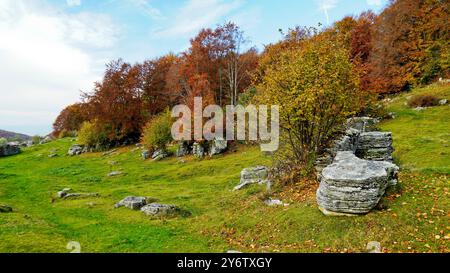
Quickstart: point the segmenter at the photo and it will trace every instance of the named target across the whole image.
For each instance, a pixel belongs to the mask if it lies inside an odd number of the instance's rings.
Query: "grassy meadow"
[[[428,92],[450,99],[450,87],[432,86],[394,97],[387,104],[388,111],[395,113],[396,118],[382,123],[382,130],[393,131],[396,161],[402,168],[399,188],[388,193],[380,208],[364,216],[339,218],[326,217],[317,209],[315,198],[316,183],[307,181],[273,191],[272,195],[290,205],[279,207],[268,207],[262,201],[262,197],[267,195],[265,188],[257,185],[234,192],[233,187],[238,184],[242,168],[271,163],[271,158],[262,154],[257,146],[238,146],[236,150],[210,159],[199,160],[189,157],[182,160],[173,157],[159,162],[143,161],[138,150],[134,146],[124,147],[109,155],[91,153],[73,157],[67,156],[67,149],[76,142],[68,138],[24,149],[20,155],[0,159],[0,204],[8,204],[14,208],[14,213],[0,213],[0,252],[71,252],[66,247],[69,241],[80,242],[82,252],[222,252],[229,250],[247,252],[364,252],[368,241],[380,241],[384,252],[449,252],[450,221],[449,183],[450,169],[450,105],[415,111],[404,105],[409,95]],[[155,197],[162,203],[173,204],[191,212],[191,216],[166,219],[152,219],[138,211],[133,211],[125,208],[115,209],[114,204],[129,195]],[[57,191],[67,187],[81,193],[100,193],[99,197],[64,200],[55,198]],[[121,171],[125,174],[115,177],[106,177],[110,171]],[[59,154],[54,159],[47,156],[53,153]]]

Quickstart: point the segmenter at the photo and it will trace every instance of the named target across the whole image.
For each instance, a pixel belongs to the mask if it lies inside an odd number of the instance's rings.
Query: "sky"
[[[184,51],[189,47],[189,39],[195,36],[201,28],[211,27],[231,21],[239,25],[253,45],[262,50],[265,45],[278,41],[281,37],[279,29],[286,30],[297,25],[306,26],[329,25],[347,15],[355,15],[370,9],[379,13],[389,0],[209,0],[10,0],[0,0],[0,129],[33,135],[45,135],[51,132],[53,121],[64,107],[80,100],[80,91],[92,91],[94,81],[101,80],[106,63],[115,59],[122,58],[126,61],[132,63],[154,58],[170,52],[177,53]]]

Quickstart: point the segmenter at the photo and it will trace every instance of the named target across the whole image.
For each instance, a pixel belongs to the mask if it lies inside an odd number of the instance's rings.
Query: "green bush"
[[[6,144],[8,142],[6,138],[0,138],[0,146],[2,146]]]
[[[41,137],[37,135],[36,135],[32,137],[32,143],[35,145],[40,143],[41,139]]]
[[[144,146],[148,149],[152,151],[159,149],[166,149],[166,145],[172,141],[171,129],[173,121],[171,117],[171,114],[169,110],[166,111],[157,116],[147,123],[144,128],[142,137],[141,141]]]
[[[92,148],[100,149],[105,146],[108,142],[108,140],[107,135],[103,129],[96,120],[91,122],[88,121],[83,123],[78,133],[78,143],[87,147]]]

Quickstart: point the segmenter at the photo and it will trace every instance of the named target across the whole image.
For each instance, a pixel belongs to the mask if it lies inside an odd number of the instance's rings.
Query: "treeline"
[[[119,59],[108,64],[102,80],[96,83],[93,91],[82,94],[82,102],[69,106],[62,111],[54,123],[54,136],[64,136],[79,131],[83,124],[91,130],[93,142],[114,145],[138,141],[141,136],[145,124],[167,108],[180,103],[192,105],[194,96],[202,96],[204,104],[233,105],[249,102],[255,93],[265,92],[262,88],[266,76],[286,51],[294,51],[319,35],[338,44],[345,52],[352,69],[352,74],[358,78],[358,88],[362,105],[368,101],[368,95],[375,94],[379,96],[407,90],[415,85],[428,84],[440,77],[449,78],[449,2],[444,0],[399,0],[391,2],[381,14],[377,15],[369,11],[355,17],[345,17],[328,29],[303,28],[297,27],[289,30],[279,42],[269,45],[260,53],[250,45],[244,34],[237,25],[230,23],[211,29],[202,29],[195,38],[190,40],[190,46],[187,51],[177,54],[170,54],[138,64],[130,64]]]

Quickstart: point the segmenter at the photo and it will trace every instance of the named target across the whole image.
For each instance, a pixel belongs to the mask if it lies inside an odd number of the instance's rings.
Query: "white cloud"
[[[382,0],[366,0],[367,4],[371,6],[378,6],[382,5]]]
[[[0,6],[0,62],[0,129],[17,128],[26,133],[44,133],[49,131],[52,123],[59,111],[67,105],[76,102],[79,98],[79,90],[89,90],[100,76],[98,54],[106,51],[115,43],[117,30],[109,17],[100,14],[82,13],[71,15],[65,14],[40,5],[32,5],[37,2],[21,0],[2,0]],[[28,128],[40,128],[37,132],[28,131]]]
[[[318,0],[319,8],[319,9],[323,11],[328,25],[330,24],[329,14],[329,10],[334,9],[337,5],[339,1],[340,0]]]
[[[126,0],[137,7],[153,19],[158,20],[166,18],[162,15],[162,14],[160,10],[152,6],[149,2],[149,0]]]
[[[227,15],[236,10],[242,5],[241,1],[237,0],[232,1],[216,0],[204,1],[206,0],[190,0],[175,14],[177,14],[172,25],[165,29],[159,30],[154,33],[155,37],[162,38],[169,38],[183,36],[189,36],[194,34],[203,27],[207,27],[219,22],[219,19],[226,15]]]
[[[81,4],[81,0],[66,0],[67,5],[71,7],[78,6],[82,5]]]

